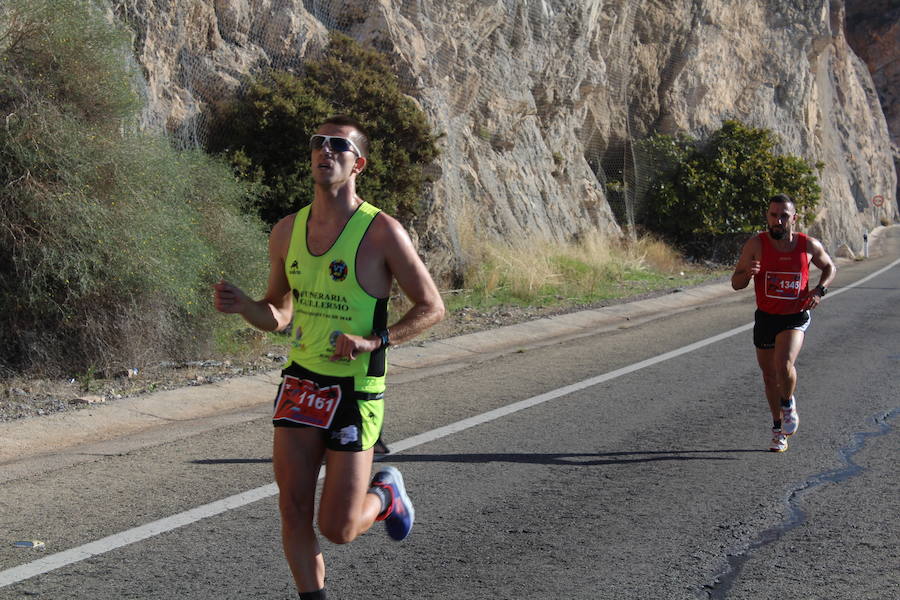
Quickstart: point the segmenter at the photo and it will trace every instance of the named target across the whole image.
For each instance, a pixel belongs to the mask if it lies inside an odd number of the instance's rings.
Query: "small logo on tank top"
[[[302,328],[298,325],[295,329],[294,334],[294,338],[291,342],[291,346],[296,349],[305,350],[306,346],[302,341],[303,333]]]
[[[301,271],[298,260],[294,260],[290,265],[289,270],[289,274],[292,275],[297,275],[301,274]]]
[[[343,333],[339,330],[334,330],[336,331],[332,331],[329,337],[329,343],[332,350],[336,347],[337,339]]]
[[[336,260],[331,262],[329,269],[330,269],[330,274],[333,280],[338,281],[342,281],[346,279],[348,272],[348,268],[346,263],[342,260]]]

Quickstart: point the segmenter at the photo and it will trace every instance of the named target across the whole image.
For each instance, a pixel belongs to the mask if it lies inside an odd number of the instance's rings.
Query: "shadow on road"
[[[531,453],[447,454],[425,455],[393,455],[388,460],[393,463],[439,462],[458,463],[482,463],[499,462],[552,465],[583,466],[628,464],[663,461],[715,460],[736,460],[732,457],[722,456],[711,456],[715,454],[765,452],[763,450],[730,449],[732,450],[644,451],[597,453],[551,453],[543,454]]]
[[[207,465],[226,464],[241,464],[264,463],[272,463],[272,458],[221,458],[219,459],[201,459],[190,461],[193,464]]]
[[[709,456],[717,454],[752,453],[766,453],[766,450],[754,449],[726,449],[724,450],[688,450],[613,452],[609,453],[548,453],[542,454],[530,453],[494,453],[403,455],[391,455],[388,460],[393,463],[414,463],[435,462],[458,463],[481,463],[502,462],[528,464],[592,466],[601,465],[629,464],[660,461],[719,460],[736,460],[727,456]],[[189,461],[194,464],[206,465],[231,464],[271,463],[271,458],[221,458],[217,459],[201,459]]]

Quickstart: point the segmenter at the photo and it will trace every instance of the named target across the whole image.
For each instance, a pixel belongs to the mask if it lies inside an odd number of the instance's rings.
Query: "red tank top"
[[[801,312],[808,290],[809,266],[807,248],[807,235],[796,232],[797,242],[793,250],[786,252],[777,251],[767,233],[760,233],[761,249],[761,268],[754,281],[758,309],[773,314],[793,314]]]

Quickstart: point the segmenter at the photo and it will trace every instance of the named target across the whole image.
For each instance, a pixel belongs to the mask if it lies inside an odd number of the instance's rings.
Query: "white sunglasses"
[[[332,136],[317,134],[310,137],[310,149],[315,150],[322,149],[327,142],[329,148],[336,153],[340,153],[348,151],[352,151],[359,157],[362,155],[355,143],[348,138],[337,136]]]

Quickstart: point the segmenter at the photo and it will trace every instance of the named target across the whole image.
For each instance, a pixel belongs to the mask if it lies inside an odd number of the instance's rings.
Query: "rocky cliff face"
[[[896,0],[847,0],[846,15],[846,29],[848,42],[853,50],[868,66],[884,112],[893,147],[895,163],[900,169],[900,3]]]
[[[685,131],[697,136],[717,128],[723,119],[734,118],[779,132],[784,150],[826,165],[821,174],[825,202],[812,231],[834,249],[842,240],[859,249],[863,233],[884,218],[897,220],[896,179],[885,120],[866,66],[851,51],[843,32],[844,8],[840,0],[722,2],[714,0],[417,0],[193,0],[112,0],[117,15],[135,28],[135,52],[147,75],[147,125],[165,127],[190,142],[203,134],[204,108],[237,90],[246,74],[262,66],[297,68],[305,56],[322,49],[331,28],[392,54],[403,79],[438,130],[446,133],[437,182],[429,192],[430,212],[416,227],[432,268],[445,275],[457,270],[463,257],[462,239],[472,235],[499,237],[514,241],[535,236],[563,240],[598,230],[616,236],[631,215],[633,193],[610,192],[607,179],[620,180],[631,191],[654,166],[634,161],[630,142],[655,131]],[[873,210],[870,199],[877,194],[885,197],[885,207]]]
[[[893,221],[898,217],[895,194],[896,182],[886,125],[868,70],[850,49],[843,32],[843,2],[826,0],[805,2],[682,3],[678,1],[653,3],[661,10],[649,11],[640,31],[641,39],[637,52],[647,92],[640,112],[646,129],[701,131],[714,129],[723,118],[734,118],[779,132],[783,150],[826,165],[820,174],[825,203],[811,231],[833,249],[843,242],[859,250],[864,231],[877,225],[883,217]],[[659,40],[657,31],[676,29],[673,39]],[[872,206],[874,196],[884,196],[884,207]]]

